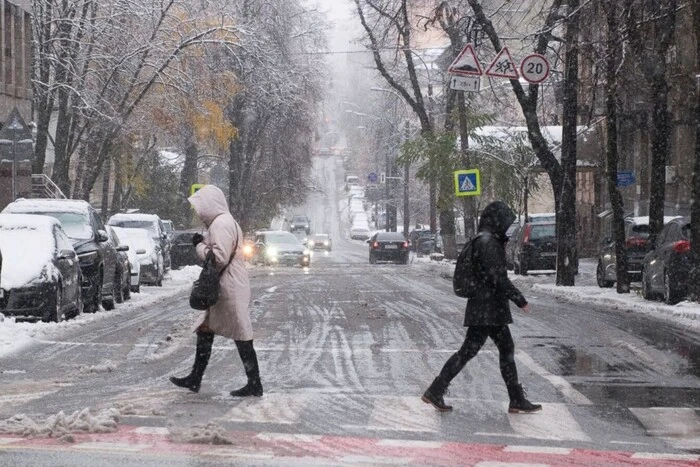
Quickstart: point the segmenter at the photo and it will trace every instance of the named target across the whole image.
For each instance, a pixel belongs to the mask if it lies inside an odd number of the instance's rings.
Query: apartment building
[[[32,51],[32,27],[30,9],[30,0],[0,0],[0,124],[4,123],[4,120],[15,106],[26,121],[31,121],[32,86],[31,81]]]

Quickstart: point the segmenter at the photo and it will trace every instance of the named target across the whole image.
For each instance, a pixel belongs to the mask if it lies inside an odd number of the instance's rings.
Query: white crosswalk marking
[[[426,406],[418,397],[413,396],[409,397],[382,397],[376,398],[373,402],[373,407],[369,422],[366,428],[372,430],[389,430],[413,432],[437,432],[439,427],[440,420],[439,413],[434,410],[426,410]]]
[[[592,405],[592,402],[584,395],[575,389],[570,383],[560,376],[552,374],[532,359],[532,357],[523,351],[518,351],[516,354],[516,358],[524,365],[532,371],[550,382],[556,389],[560,391],[565,398],[571,403],[581,405]]]
[[[515,433],[524,437],[539,439],[556,440],[566,440],[591,441],[590,437],[584,432],[569,411],[565,404],[551,403],[543,404],[543,410],[535,414],[509,414],[508,417],[511,427]]]
[[[300,421],[301,413],[305,410],[309,403],[311,396],[298,394],[288,395],[269,393],[261,398],[247,398],[231,409],[222,419],[233,422],[247,422],[277,424],[294,424]]]
[[[631,408],[629,409],[643,425],[647,432],[651,435],[662,439],[670,445],[679,449],[700,449],[700,409],[694,408],[655,407],[651,408]]]

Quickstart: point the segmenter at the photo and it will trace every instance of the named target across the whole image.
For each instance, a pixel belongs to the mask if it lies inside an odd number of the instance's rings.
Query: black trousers
[[[470,326],[467,331],[465,341],[459,350],[449,358],[441,370],[439,377],[446,386],[462,370],[469,360],[476,356],[489,336],[498,348],[501,374],[508,388],[514,388],[518,383],[518,376],[514,356],[515,349],[513,340],[508,325],[502,326]]]

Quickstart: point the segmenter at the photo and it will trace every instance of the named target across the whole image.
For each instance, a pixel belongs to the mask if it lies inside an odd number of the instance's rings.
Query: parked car
[[[107,230],[111,241],[117,252],[117,260],[115,270],[115,290],[114,295],[116,303],[121,303],[126,300],[130,299],[131,266],[128,253],[129,247],[124,241],[120,240],[119,236],[112,226],[107,226]]]
[[[290,231],[301,230],[305,231],[306,234],[310,234],[311,230],[311,221],[307,216],[303,215],[295,215],[290,222]]]
[[[524,224],[518,236],[513,252],[513,257],[514,273],[519,274],[526,275],[528,271],[537,270],[552,270],[556,269],[557,252],[557,243],[554,222],[529,222]]]
[[[310,266],[310,253],[292,233],[284,231],[264,231],[256,233],[255,242],[255,254],[253,258],[254,263],[266,265],[283,264],[289,265],[298,264],[301,266]]]
[[[307,245],[309,249],[320,249],[328,251],[332,251],[332,240],[328,234],[314,234],[308,241]]]
[[[187,231],[175,231],[172,236],[171,257],[171,264],[173,269],[177,269],[189,265],[197,265],[201,266],[204,262],[199,259],[196,250],[191,240],[198,231],[196,230],[189,230]]]
[[[408,264],[409,260],[409,243],[404,237],[402,233],[396,232],[376,232],[367,242],[369,245],[369,264],[375,264],[379,261],[392,261],[403,264]]]
[[[130,292],[136,293],[140,293],[140,263],[138,259],[137,247],[133,240],[128,236],[129,232],[119,227],[110,226],[110,228],[118,235],[121,242],[129,247],[129,248],[126,252],[128,258],[130,270],[130,279],[129,284]]]
[[[138,260],[140,264],[140,284],[144,284],[162,286],[164,274],[164,268],[162,255],[157,251],[158,247],[150,232],[144,229],[136,228],[125,228],[122,229],[129,239],[129,241],[135,245]]]
[[[81,271],[77,256],[58,219],[48,216],[13,214],[0,214],[0,247],[4,261],[0,277],[0,312],[5,315],[19,318],[58,322],[66,318],[74,317],[82,313]]]
[[[160,262],[164,265],[164,271],[167,272],[171,267],[171,243],[161,219],[156,214],[128,213],[116,214],[111,217],[108,222],[109,225],[125,228],[138,228],[145,229],[149,232],[157,247],[157,253],[162,257]]]
[[[3,213],[18,213],[48,215],[59,220],[64,231],[71,241],[78,258],[81,270],[82,286],[82,296],[85,312],[97,312],[100,304],[107,310],[114,309],[115,272],[117,257],[117,252],[109,238],[106,228],[99,215],[90,204],[82,200],[50,199],[18,199],[4,208]]]
[[[370,236],[370,229],[366,226],[357,226],[353,225],[350,230],[350,235],[351,239],[358,240],[367,240]]]
[[[506,258],[507,268],[511,271],[514,267],[514,262],[515,248],[517,244],[519,234],[522,228],[520,224],[516,222],[507,230],[506,235],[509,239],[508,243],[506,245]]]
[[[688,280],[691,267],[690,252],[690,217],[680,217],[672,220],[665,225],[656,242],[656,247],[644,257],[642,268],[642,294],[645,299],[652,299],[660,295],[667,304],[676,304],[685,298],[688,292]]]
[[[628,216],[624,219],[625,241],[625,248],[628,264],[628,273],[630,280],[635,281],[641,280],[644,256],[651,251],[652,247],[648,240],[650,235],[649,218]],[[597,285],[602,288],[608,288],[613,287],[617,279],[615,243],[613,236],[612,223],[612,216],[608,216],[603,219],[601,231],[600,247],[596,272]],[[667,221],[674,219],[670,217]]]

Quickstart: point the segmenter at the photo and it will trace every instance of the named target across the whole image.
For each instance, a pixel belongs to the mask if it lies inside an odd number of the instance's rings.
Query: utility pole
[[[410,169],[410,164],[406,162],[404,166],[403,195],[403,226],[404,236],[407,240],[410,229],[410,212],[409,191]],[[404,129],[405,134],[404,138],[405,142],[408,142],[410,138],[410,121],[406,118]]]
[[[429,219],[430,231],[433,233],[437,233],[437,205],[436,201],[437,193],[437,180],[430,180],[429,185]],[[434,131],[433,99],[433,88],[432,83],[428,83],[428,105],[427,110],[430,126]]]

